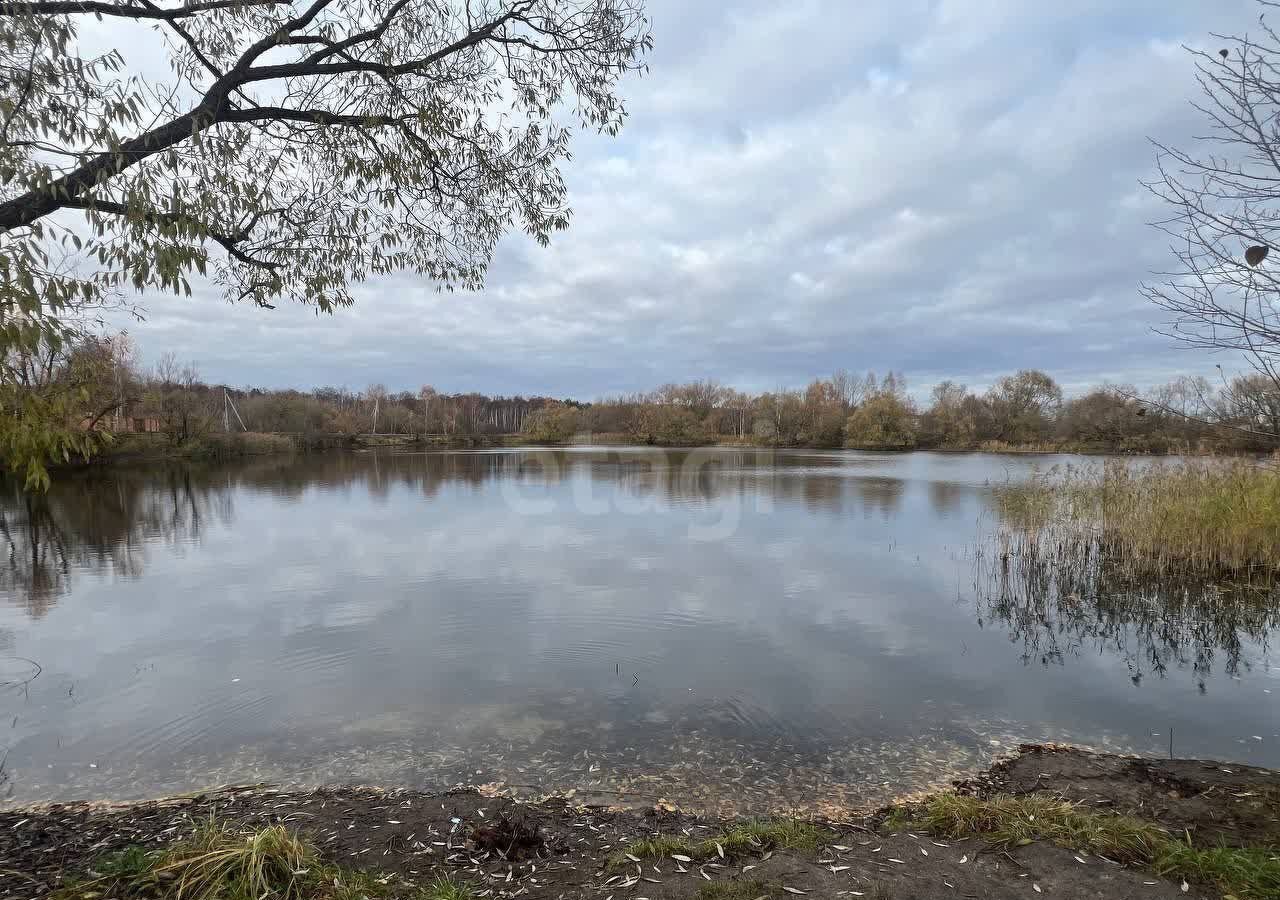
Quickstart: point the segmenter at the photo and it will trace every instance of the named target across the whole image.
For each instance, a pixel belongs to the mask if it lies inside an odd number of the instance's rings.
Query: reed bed
[[[1116,460],[1099,467],[1054,471],[1026,482],[998,487],[995,495],[1002,525],[999,551],[1002,559],[1056,561],[1067,570],[1083,573],[1104,566],[1111,577],[1142,579],[1194,576],[1270,585],[1280,573],[1280,470],[1270,463],[1212,459],[1139,466]]]

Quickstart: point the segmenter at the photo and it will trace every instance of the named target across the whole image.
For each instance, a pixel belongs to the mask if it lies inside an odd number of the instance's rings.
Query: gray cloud
[[[1106,379],[1147,382],[1212,367],[1213,360],[1178,349],[1150,330],[1161,320],[1137,295],[1138,282],[1169,260],[1164,238],[1145,224],[1160,213],[1139,183],[1153,168],[1148,136],[1186,144],[1201,126],[1187,101],[1197,87],[1183,43],[1202,44],[1211,31],[1244,31],[1257,15],[1253,0],[1032,4],[1015,0],[901,0],[708,4],[650,0],[657,44],[649,77],[625,86],[632,117],[621,138],[580,135],[566,173],[576,214],[572,228],[544,249],[518,234],[502,242],[484,293],[443,295],[413,276],[388,277],[357,287],[358,305],[330,317],[295,308],[270,311],[225,305],[208,286],[192,299],[147,297],[148,322],[130,327],[147,358],[172,348],[216,381],[272,386],[384,382],[394,387],[589,396],[707,375],[750,389],[796,384],[837,367],[905,370],[917,386],[950,376],[979,385],[1020,366],[1043,366],[1071,386]]]

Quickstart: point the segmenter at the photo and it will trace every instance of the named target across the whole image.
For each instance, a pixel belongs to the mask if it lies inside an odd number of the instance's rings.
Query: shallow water
[[[43,501],[6,486],[0,496],[6,568],[0,570],[0,724],[7,801],[155,796],[226,782],[353,782],[437,788],[470,781],[531,793],[572,790],[606,802],[664,799],[719,812],[836,808],[877,802],[969,772],[1020,741],[1060,740],[1134,752],[1167,753],[1172,728],[1176,752],[1280,767],[1280,674],[1266,650],[1277,616],[1167,597],[1073,596],[1069,603],[995,581],[980,550],[993,526],[990,485],[1080,458],[968,454],[582,449],[385,455],[325,455],[224,465],[105,469],[66,476]]]

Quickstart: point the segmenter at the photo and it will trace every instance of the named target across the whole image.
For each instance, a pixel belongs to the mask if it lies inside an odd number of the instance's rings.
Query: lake
[[[1280,673],[1267,648],[1280,623],[1264,603],[1245,609],[1176,591],[1111,590],[1060,598],[1002,576],[982,549],[993,528],[992,485],[1083,458],[970,454],[576,448],[398,454],[326,454],[219,464],[104,467],[64,474],[45,498],[28,498],[12,484],[0,491],[5,558],[0,571],[0,723],[5,802],[159,796],[222,783],[360,783],[435,789],[468,782],[532,795],[555,790],[602,802],[645,803],[661,798],[708,811],[822,810],[874,803],[970,772],[1023,741],[1062,741],[1149,754],[1175,753],[1280,767]]]

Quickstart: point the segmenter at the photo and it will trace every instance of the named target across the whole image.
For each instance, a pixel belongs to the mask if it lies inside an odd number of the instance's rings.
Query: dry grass
[[[1271,582],[1280,571],[1280,469],[1243,460],[1197,460],[1179,464],[1138,467],[1111,460],[1099,468],[1072,470],[997,489],[998,509],[1006,527],[1007,554],[1054,555],[1086,560],[1096,556],[1134,578],[1188,575]]]
[[[168,848],[151,852],[135,846],[100,859],[85,879],[66,886],[53,896],[54,900],[83,900],[105,897],[133,900],[156,897],[165,900],[387,900],[394,897],[409,897],[415,900],[470,900],[475,895],[467,885],[440,878],[423,889],[391,884],[391,880],[324,862],[315,848],[281,825],[246,832],[212,820],[188,838]]]

